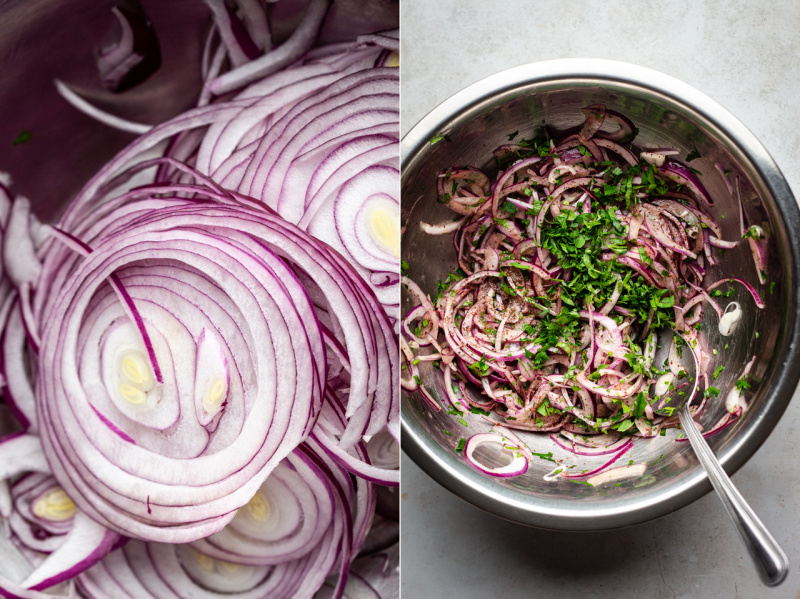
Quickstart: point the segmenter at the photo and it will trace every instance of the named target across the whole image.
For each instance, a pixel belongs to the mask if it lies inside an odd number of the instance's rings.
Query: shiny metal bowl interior
[[[578,130],[583,121],[581,107],[599,103],[630,117],[640,130],[635,142],[639,148],[675,147],[683,158],[695,147],[702,156],[691,163],[716,201],[712,213],[721,224],[725,240],[739,238],[738,206],[716,164],[728,172],[727,181],[740,180],[747,221],[769,230],[768,277],[775,285],[759,286],[768,306],[760,311],[742,285],[734,285],[734,296],[721,301],[738,301],[744,308],[744,321],[731,338],[719,336],[716,313],[706,307],[703,328],[709,348],[720,349],[710,368],[725,367],[714,384],[722,390],[719,400],[700,420],[708,428],[724,414],[724,397],[752,355],[757,356],[750,409],[740,421],[708,441],[729,474],[737,470],[766,439],[789,403],[799,378],[797,305],[800,211],[786,182],[766,150],[738,120],[711,99],[682,82],[648,69],[612,61],[569,59],[532,64],[505,71],[474,84],[444,102],[417,124],[402,140],[402,208],[406,228],[402,241],[403,259],[410,264],[410,275],[427,293],[435,293],[437,279],[458,267],[450,236],[430,237],[419,228],[418,222],[440,223],[452,220],[455,215],[435,200],[436,175],[453,166],[472,165],[492,171],[492,150],[507,141],[516,130],[521,138],[541,133],[543,121],[555,137]],[[644,476],[593,488],[565,480],[548,483],[542,477],[557,464],[536,458],[525,475],[508,479],[489,478],[470,467],[454,449],[460,438],[488,430],[489,425],[472,416],[466,428],[444,410],[437,413],[426,406],[417,392],[402,399],[402,444],[405,451],[425,471],[452,492],[484,510],[513,521],[544,528],[566,530],[604,530],[636,524],[667,514],[702,496],[711,488],[688,443],[675,442],[676,430],[663,437],[639,441],[619,464],[648,462]],[[709,270],[706,282],[733,275],[757,284],[757,274],[746,243],[725,252],[720,265]],[[579,458],[556,447],[546,434],[522,434],[532,450],[584,468],[603,464],[603,458]],[[436,398],[444,394],[430,365],[421,368],[422,382]],[[404,293],[402,314],[412,305]],[[430,140],[445,133],[448,139],[431,144]]]

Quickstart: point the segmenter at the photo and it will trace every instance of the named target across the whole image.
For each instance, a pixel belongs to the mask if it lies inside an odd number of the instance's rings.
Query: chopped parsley
[[[690,162],[698,158],[701,158],[701,154],[699,152],[696,148],[693,148],[692,152],[691,152],[687,155],[685,160],[686,162]]]
[[[617,431],[622,432],[626,431],[634,426],[634,422],[628,418],[617,425],[613,426]]]
[[[512,213],[512,214],[516,213],[517,208],[513,203],[509,201],[505,201],[500,208],[502,211]]]
[[[484,377],[488,375],[491,369],[487,362],[486,354],[484,354],[479,361],[469,365],[468,368],[479,377]],[[488,359],[489,362],[493,360],[493,357]]]
[[[734,383],[734,387],[741,392],[751,387],[750,383],[746,379],[746,375],[745,375]]]
[[[761,235],[758,227],[754,225],[749,227],[742,236],[742,240],[743,239],[751,238],[757,240],[761,239]]]
[[[532,452],[532,455],[540,458],[547,461],[555,462],[555,461],[552,456],[553,456],[552,452],[549,452],[545,454],[544,453],[540,453]]]
[[[13,146],[21,145],[31,140],[32,138],[32,134],[28,129],[23,129],[17,135],[12,142]]]

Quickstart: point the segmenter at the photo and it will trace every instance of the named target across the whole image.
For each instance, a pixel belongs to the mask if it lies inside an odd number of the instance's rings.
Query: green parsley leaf
[[[508,212],[512,214],[516,213],[517,208],[512,202],[508,201],[505,201],[500,208],[503,211]]]
[[[697,149],[693,148],[692,152],[690,152],[687,156],[685,160],[686,162],[690,162],[693,160],[701,157],[701,155]]]
[[[15,146],[23,144],[31,140],[32,138],[32,133],[26,129],[22,129],[12,142],[13,145]]]
[[[628,419],[621,422],[616,428],[619,432],[623,432],[631,428],[634,424],[633,420]]]
[[[540,453],[532,452],[532,455],[540,458],[547,461],[555,462],[555,461],[552,456],[553,456],[552,452],[549,452],[545,454],[544,453]]]
[[[751,387],[750,383],[746,380],[746,376],[744,376],[738,380],[734,384],[735,388],[741,392]]]
[[[752,238],[756,240],[760,240],[761,236],[758,228],[754,225],[749,227],[742,236],[742,239]]]
[[[470,412],[473,414],[477,414],[487,416],[491,415],[490,414],[489,412],[477,407],[470,407]]]

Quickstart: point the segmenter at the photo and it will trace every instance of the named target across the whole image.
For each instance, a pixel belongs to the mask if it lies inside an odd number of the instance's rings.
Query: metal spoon
[[[697,391],[698,382],[696,357],[681,334],[670,329],[657,330],[659,352],[654,363],[663,363],[658,358],[670,349],[674,336],[677,340],[679,369],[685,370],[685,374],[676,380],[666,394],[653,400],[652,408],[660,415],[671,415],[678,411],[681,425],[707,475],[746,546],[762,580],[766,585],[773,586],[780,584],[785,578],[788,570],[787,556],[755,513],[738,491],[718,461],[705,439],[696,427],[689,410],[689,406]],[[675,366],[675,354],[673,354],[673,366]]]

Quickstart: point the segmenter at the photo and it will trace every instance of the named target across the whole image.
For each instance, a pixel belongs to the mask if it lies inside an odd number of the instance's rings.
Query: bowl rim
[[[788,184],[777,165],[762,144],[733,114],[701,91],[678,79],[649,68],[614,60],[587,58],[566,58],[532,63],[511,68],[482,79],[457,92],[433,109],[406,133],[401,140],[401,181],[417,155],[459,115],[500,94],[535,83],[556,83],[560,80],[607,80],[653,91],[696,113],[712,125],[723,131],[749,161],[775,199],[777,210],[787,231],[800,231],[800,210]],[[552,508],[517,500],[504,495],[502,487],[480,484],[487,478],[467,468],[457,470],[439,457],[445,449],[434,443],[428,443],[414,430],[404,408],[401,412],[401,445],[404,452],[428,475],[456,495],[486,512],[517,523],[553,530],[592,531],[609,530],[646,522],[686,506],[711,490],[711,485],[702,467],[698,465],[682,482],[654,499],[648,496],[620,508],[604,508],[579,502],[568,508]],[[789,404],[800,379],[800,368],[792,368],[800,359],[800,329],[797,322],[796,306],[800,264],[800,239],[788,234],[783,241],[789,257],[782,266],[783,286],[781,331],[772,358],[768,389],[759,414],[748,429],[742,431],[716,455],[729,476],[735,473],[767,439]]]

